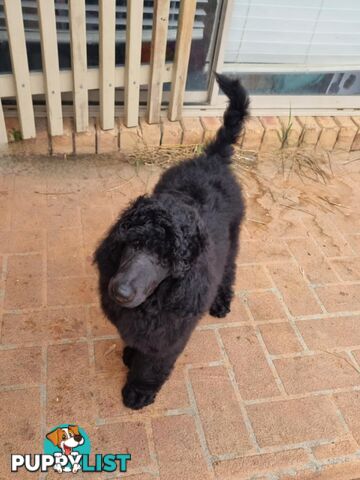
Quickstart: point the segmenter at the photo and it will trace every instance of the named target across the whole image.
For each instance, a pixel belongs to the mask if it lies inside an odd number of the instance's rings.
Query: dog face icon
[[[45,437],[50,440],[53,444],[60,448],[63,454],[68,456],[72,453],[72,449],[84,443],[84,439],[79,431],[79,427],[76,425],[70,425],[67,427],[60,427],[50,432]]]

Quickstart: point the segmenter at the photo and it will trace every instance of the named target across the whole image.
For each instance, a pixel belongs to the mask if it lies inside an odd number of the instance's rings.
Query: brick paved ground
[[[93,247],[119,211],[132,197],[150,190],[160,172],[154,167],[133,167],[108,158],[40,161],[2,160],[0,183],[0,304],[1,326],[0,367],[0,479],[16,478],[7,468],[10,452],[41,452],[43,439],[48,430],[63,422],[77,422],[88,432],[95,452],[131,452],[129,480],[268,479],[346,480],[360,478],[360,194],[360,160],[338,155],[332,162],[333,177],[327,185],[283,173],[278,159],[264,159],[255,168],[249,161],[239,168],[249,208],[243,232],[236,284],[237,295],[230,315],[222,320],[206,316],[199,325],[172,376],[153,405],[137,413],[125,409],[120,400],[120,390],[126,374],[120,358],[123,344],[99,311],[95,273],[91,261]],[[77,478],[100,478],[95,474],[78,474]],[[37,474],[21,474],[18,479],[37,478]]]

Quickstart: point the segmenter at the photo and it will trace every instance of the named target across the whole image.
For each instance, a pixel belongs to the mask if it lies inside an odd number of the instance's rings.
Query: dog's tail
[[[230,157],[232,153],[231,145],[236,142],[241,132],[245,120],[248,115],[249,103],[250,103],[248,95],[246,91],[238,79],[233,79],[221,74],[215,73],[216,79],[220,87],[230,101],[223,117],[223,125],[218,131],[214,140],[206,146],[205,151],[208,155],[217,154],[221,155],[223,157]]]

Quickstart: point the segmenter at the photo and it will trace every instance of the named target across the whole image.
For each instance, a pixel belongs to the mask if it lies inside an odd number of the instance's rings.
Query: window
[[[224,54],[224,71],[240,72],[244,83],[253,94],[312,95],[353,95],[360,94],[360,2],[356,0],[297,0],[234,0],[234,4]]]

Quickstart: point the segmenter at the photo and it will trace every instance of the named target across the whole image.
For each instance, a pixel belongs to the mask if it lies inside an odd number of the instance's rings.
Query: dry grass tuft
[[[326,185],[330,180],[333,175],[331,156],[328,152],[316,151],[313,149],[282,149],[275,152],[261,155],[264,159],[273,161],[278,167],[282,173],[284,180],[289,181],[291,176],[295,175],[304,183],[306,179],[315,182],[320,182]],[[258,152],[246,151],[236,148],[234,159],[234,165],[245,168],[253,168],[257,166],[258,160]]]
[[[325,152],[301,149],[297,150],[291,149],[282,149],[274,153],[262,155],[266,158],[273,160],[279,167],[283,174],[284,180],[289,180],[292,175],[297,175],[303,182],[305,179],[326,184],[333,175],[330,155]],[[155,165],[164,168],[201,154],[204,149],[204,145],[171,145],[169,146],[163,146],[145,147],[136,149],[127,155],[127,159],[131,165]],[[235,168],[253,168],[257,165],[258,159],[258,152],[241,150],[239,147],[235,147],[234,159],[233,163]]]
[[[125,155],[130,164],[137,165],[154,165],[165,168],[180,162],[185,159],[194,157],[196,155],[200,155],[203,151],[205,145],[194,145],[180,145],[158,146],[148,146],[136,149],[132,152]]]

